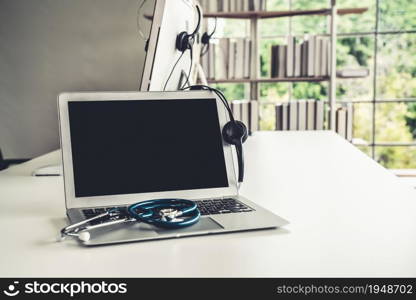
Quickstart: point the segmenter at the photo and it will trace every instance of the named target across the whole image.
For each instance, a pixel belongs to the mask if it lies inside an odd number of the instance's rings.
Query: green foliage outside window
[[[368,11],[362,14],[338,16],[337,27],[339,35],[337,41],[337,69],[346,68],[368,68],[370,73],[369,77],[357,79],[337,79],[337,101],[380,100],[416,99],[416,33],[407,31],[416,31],[416,2],[412,0],[379,0],[379,21],[376,25],[377,0],[344,0],[336,2],[340,8],[367,7]],[[413,143],[416,138],[416,102],[395,102],[375,104],[375,134],[373,142],[373,103],[354,103],[354,137],[368,143]],[[328,100],[328,83],[297,82],[299,83],[264,83],[260,85],[260,126],[261,130],[274,130],[274,104],[292,99],[311,99]],[[260,72],[262,77],[269,77],[270,51],[271,45],[287,43],[285,35],[289,33],[289,18],[260,20],[260,32],[263,37],[260,43]],[[375,146],[375,159],[388,168],[416,168],[416,147]],[[303,34],[319,34],[326,33],[327,18],[322,16],[291,17],[292,33],[302,38]],[[290,5],[290,0],[268,0],[268,10],[284,10],[295,9],[302,10],[328,7],[328,0],[292,0]],[[240,99],[247,95],[245,84],[217,85],[222,88],[230,99]],[[233,20],[227,20],[227,26],[230,25],[229,33],[241,30],[242,26],[232,25]],[[372,155],[371,146],[359,146],[368,155]],[[370,33],[378,27],[380,33],[377,37],[377,50],[375,35]],[[247,37],[248,29],[247,22],[244,29]],[[374,61],[376,65],[377,74],[374,74]],[[374,90],[374,75],[376,89]]]

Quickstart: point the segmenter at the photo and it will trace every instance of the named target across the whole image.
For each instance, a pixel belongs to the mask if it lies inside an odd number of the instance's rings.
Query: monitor
[[[147,50],[141,81],[140,91],[174,91],[179,89],[184,82],[184,74],[188,75],[192,63],[190,55],[190,50],[185,51],[184,55],[180,58],[182,53],[176,49],[176,38],[179,33],[185,31],[190,33],[195,30],[198,20],[197,12],[193,0],[179,0],[175,1],[157,0],[156,2]],[[169,82],[168,78],[173,69]]]

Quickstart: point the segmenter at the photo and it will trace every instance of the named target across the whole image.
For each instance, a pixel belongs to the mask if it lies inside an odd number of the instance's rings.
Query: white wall
[[[144,58],[144,42],[139,38],[136,22],[138,0],[0,0],[0,147],[3,151],[5,158],[30,158],[59,148],[58,123],[56,104],[56,97],[61,91],[126,90],[138,90]]]

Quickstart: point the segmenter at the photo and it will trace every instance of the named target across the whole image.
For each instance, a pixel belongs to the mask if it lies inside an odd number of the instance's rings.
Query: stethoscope
[[[130,222],[143,222],[158,227],[168,229],[176,229],[190,226],[198,222],[200,217],[200,213],[195,202],[183,199],[155,199],[136,203],[129,206],[125,212],[118,209],[112,209],[96,216],[68,226],[61,230],[60,241],[68,236],[75,237],[84,242],[89,241],[90,237],[89,231],[93,229],[108,226]],[[102,219],[106,217],[109,221],[94,225],[89,225],[90,222]]]

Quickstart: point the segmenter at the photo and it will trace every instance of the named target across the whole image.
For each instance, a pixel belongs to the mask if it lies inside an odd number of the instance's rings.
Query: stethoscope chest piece
[[[175,228],[180,228],[190,226],[198,222],[200,214],[196,204],[192,201],[183,199],[160,199],[154,200],[140,202],[132,205],[127,209],[130,216],[141,222],[153,225],[157,227],[174,229]]]

